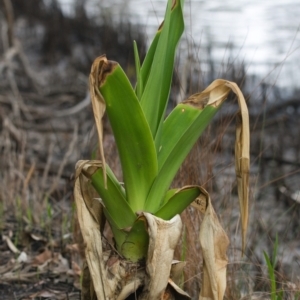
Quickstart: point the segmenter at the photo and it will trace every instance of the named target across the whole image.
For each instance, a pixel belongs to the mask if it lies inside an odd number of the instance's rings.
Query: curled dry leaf
[[[173,260],[172,263],[170,275],[170,278],[174,283],[179,284],[181,280],[183,272],[184,267],[186,266],[186,262],[185,261],[181,261]]]
[[[174,251],[180,236],[182,227],[182,223],[179,215],[177,215],[169,221],[158,218],[149,213],[143,213],[146,218],[148,223],[149,243],[146,266],[147,278],[146,276],[145,289],[141,297],[140,300],[160,299],[164,292],[167,286],[170,274]]]
[[[100,232],[101,216],[93,211],[93,207],[94,201],[91,199],[87,189],[88,181],[82,172],[83,168],[87,168],[87,161],[79,161],[76,166],[76,172],[74,192],[74,196],[76,204],[78,220],[85,245],[85,254],[88,266],[88,269],[83,270],[84,274],[83,283],[83,291],[89,291],[91,285],[95,287],[93,289],[97,298],[92,297],[90,293],[86,292],[87,298],[94,299],[107,299],[105,289],[108,285],[106,281],[105,271],[103,259],[102,244]],[[99,203],[98,201],[94,203]]]
[[[103,252],[102,245],[101,230],[100,230],[102,222],[101,205],[99,201],[95,200],[89,190],[89,183],[86,174],[93,174],[102,162],[98,161],[79,161],[76,166],[76,171],[74,195],[77,209],[77,214],[80,227],[84,241],[85,251],[85,255],[87,263],[87,267],[83,268],[82,291],[82,299],[116,299],[120,300],[125,299],[130,293],[135,291],[144,279],[143,270],[137,270],[137,265],[123,260],[113,258],[113,254]],[[125,286],[122,285],[126,282]]]
[[[105,62],[107,62],[105,55],[97,57],[94,61],[92,65],[91,70],[89,77],[89,87],[94,117],[98,134],[99,148],[100,152],[100,156],[103,166],[103,175],[106,186],[106,166],[103,147],[103,128],[102,119],[105,112],[106,106],[105,102],[99,90],[100,83],[106,71],[104,66],[106,66]]]
[[[238,103],[239,101],[240,110],[237,116],[236,134],[235,153],[235,163],[237,182],[239,200],[242,219],[242,251],[244,252],[246,244],[246,238],[248,223],[248,213],[249,191],[249,179],[250,157],[249,153],[250,145],[249,120],[249,115],[246,103],[243,95],[236,83],[230,82],[229,81],[225,84],[237,95]]]
[[[84,172],[92,174],[97,168],[102,167],[102,162],[98,161],[90,161],[82,160],[77,162],[76,166],[76,170],[75,179],[78,185],[78,191],[75,184],[75,198],[81,195],[84,200],[87,209],[99,226],[100,226],[101,222],[102,212],[102,207],[99,201],[94,201],[94,196],[93,198],[92,192],[89,186],[87,177],[83,175]],[[77,200],[76,203],[77,206]]]
[[[222,300],[226,289],[226,269],[228,261],[226,253],[229,244],[229,240],[219,221],[211,203],[210,197],[207,191],[201,188],[203,195],[206,195],[206,207],[204,217],[200,227],[200,234],[199,236],[203,254],[203,275],[201,291],[199,298],[199,300]],[[202,196],[200,205],[196,200],[192,205],[193,206],[200,211],[203,212],[203,198]]]
[[[220,79],[217,79],[208,86],[203,92],[192,95],[186,101],[182,102],[203,110],[206,106],[219,107],[226,99],[231,90],[236,94],[240,109],[237,114],[236,134],[235,151],[235,165],[239,200],[242,225],[242,252],[244,252],[246,241],[246,237],[248,224],[249,180],[250,157],[249,153],[250,145],[249,120],[249,116],[245,98],[236,83]]]
[[[163,297],[164,300],[190,300],[191,298],[189,295],[175,284],[172,279],[169,279],[168,284],[168,286],[165,293]]]

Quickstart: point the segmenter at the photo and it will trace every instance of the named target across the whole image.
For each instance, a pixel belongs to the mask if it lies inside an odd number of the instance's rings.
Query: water
[[[299,86],[298,81],[300,74],[300,34],[299,30],[300,22],[300,0],[269,0],[261,1],[255,0],[251,1],[243,0],[186,0],[184,9],[186,28],[183,41],[180,46],[186,53],[192,49],[198,60],[205,62],[209,57],[220,63],[230,61],[246,62],[248,74],[256,74],[263,78],[269,83],[275,83],[283,87]],[[100,0],[86,0],[86,8],[91,16],[97,16],[100,6],[104,7],[118,19],[129,17],[131,21],[142,25],[150,39],[155,33],[157,28],[163,19],[166,0],[112,0],[108,1]],[[74,0],[59,0],[65,13],[71,14]]]

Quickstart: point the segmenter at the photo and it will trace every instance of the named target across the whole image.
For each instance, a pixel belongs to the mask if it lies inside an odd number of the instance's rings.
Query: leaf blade
[[[134,56],[135,60],[136,74],[137,79],[136,90],[136,94],[138,99],[140,100],[142,95],[143,87],[143,79],[141,75],[141,71],[140,60],[137,45],[136,41],[135,40],[133,44],[134,46]]]
[[[161,203],[163,196],[166,192],[171,184],[180,166],[203,131],[210,122],[213,116],[217,113],[218,109],[209,107],[202,111],[197,109],[194,109],[185,104],[179,104],[173,111],[165,121],[166,129],[163,127],[161,140],[158,157],[158,174],[147,197],[145,209],[148,211],[153,212],[157,211]],[[152,199],[161,199],[155,203]],[[176,128],[176,133],[175,131],[171,128]]]
[[[182,5],[183,5],[182,1],[176,0],[169,0],[167,7],[163,24],[159,28],[160,32],[152,62],[147,81],[141,100],[141,105],[151,130],[153,137],[155,137],[162,122],[165,112],[168,100],[173,72],[175,57],[175,51],[180,38],[183,32],[184,28]]]
[[[152,186],[147,198],[145,208],[150,212],[154,212],[158,210],[163,200],[165,194],[185,156],[189,151],[185,148],[191,148],[198,137],[217,111],[220,109],[221,105],[226,99],[231,90],[236,94],[240,109],[237,114],[237,120],[235,150],[235,163],[239,202],[242,224],[242,250],[244,251],[246,243],[246,237],[248,225],[249,180],[250,157],[249,116],[246,102],[242,93],[236,84],[229,81],[219,79],[210,84],[202,93],[196,94],[190,97],[180,105],[189,105],[192,107],[190,111],[185,107],[177,106],[164,122],[160,144],[158,148],[158,174]],[[180,115],[180,109],[184,109],[192,115],[187,119],[185,114]],[[171,133],[174,128],[182,133],[176,135]],[[167,146],[167,150],[164,155],[160,150]],[[174,127],[174,122],[172,123],[172,118],[177,121],[178,125]],[[199,126],[198,131],[193,131]],[[160,199],[155,201],[153,199]]]
[[[154,179],[157,173],[157,161],[156,152],[150,129],[135,93],[125,73],[117,63],[106,60],[102,67],[106,70],[99,81],[100,85],[99,90],[105,101],[106,105],[106,111],[111,124],[120,156],[126,192],[126,197],[129,204],[134,212],[141,211],[144,207],[144,202]]]
[[[90,179],[93,186],[101,198],[101,200],[105,208],[109,213],[111,217],[114,221],[117,227],[121,229],[131,226],[134,222],[136,218],[135,214],[130,207],[126,200],[125,192],[113,173],[107,165],[106,168],[107,186],[106,188],[103,175],[103,171],[101,163],[97,162],[90,161],[88,166],[83,169],[83,173],[86,177]],[[122,218],[120,218],[120,211],[122,214]]]
[[[161,218],[165,220],[169,220],[173,218],[175,215],[179,214],[192,202],[201,194],[201,191],[198,186],[186,186],[176,191],[172,197],[155,213],[155,216]]]

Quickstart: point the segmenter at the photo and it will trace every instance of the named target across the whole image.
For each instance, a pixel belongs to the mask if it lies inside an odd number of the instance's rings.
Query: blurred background
[[[53,299],[79,299],[81,256],[80,235],[77,224],[72,194],[75,164],[80,159],[91,159],[97,157],[97,139],[88,91],[88,76],[92,62],[98,56],[105,53],[109,59],[118,61],[134,85],[135,73],[132,40],[136,40],[142,60],[164,14],[166,1],[122,0],[0,0],[0,230],[2,237],[0,244],[0,294],[3,299],[38,297]],[[239,213],[234,171],[235,113],[238,107],[233,94],[201,138],[179,172],[173,186],[201,184],[211,193],[213,203],[220,219],[230,238],[227,299],[267,299],[270,292],[270,281],[263,252],[271,254],[278,234],[276,273],[277,288],[283,290],[285,299],[295,299],[300,289],[300,176],[300,84],[300,37],[299,28],[300,2],[296,0],[251,1],[213,0],[209,1],[185,0],[186,29],[178,49],[170,98],[170,109],[193,93],[203,90],[213,79],[222,78],[237,82],[245,94],[250,112],[251,142],[250,226],[247,251],[242,259],[239,225]],[[201,287],[201,250],[197,240],[201,217],[190,207],[182,215],[185,225],[181,241],[176,252],[176,258],[188,261],[182,279],[183,286],[195,300]],[[108,163],[121,180],[122,176],[119,165],[118,155],[108,122],[105,119],[105,151]]]
[[[201,57],[201,67],[203,72],[209,69],[208,62],[211,58],[218,65],[239,61],[247,64],[247,73],[261,76],[270,83],[275,83],[283,87],[296,86],[299,73],[299,60],[296,52],[300,45],[299,26],[300,2],[296,0],[286,1],[282,0],[268,1],[249,1],[245,0],[237,1],[227,0],[223,1],[219,0],[206,1],[196,0],[187,0],[185,4],[185,33],[180,48],[181,55],[188,51],[196,53]],[[133,24],[139,24],[143,29],[149,42],[163,19],[165,8],[165,1],[161,0],[130,0],[126,1],[118,0],[109,1],[86,0],[82,2],[89,17],[98,17],[99,11],[104,9],[109,11],[115,21],[128,20]],[[74,3],[78,0],[58,0],[63,11],[67,15],[71,16],[75,14]]]

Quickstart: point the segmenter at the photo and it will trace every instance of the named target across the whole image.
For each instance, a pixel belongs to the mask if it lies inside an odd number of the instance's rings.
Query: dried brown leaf
[[[172,279],[169,279],[168,284],[168,286],[165,293],[164,294],[162,299],[165,300],[188,300],[192,298],[184,291],[179,287],[176,284]]]
[[[184,267],[186,266],[186,262],[184,261],[177,261],[173,260],[171,268],[170,277],[170,278],[174,283],[179,284],[181,280],[183,272]]]
[[[248,223],[249,187],[249,180],[250,158],[250,144],[249,121],[249,115],[247,106],[243,94],[235,82],[226,82],[226,86],[230,87],[237,97],[240,106],[240,110],[237,116],[236,134],[235,151],[235,163],[237,182],[238,192],[240,207],[242,223],[242,251],[244,252],[246,244],[246,239]]]
[[[207,206],[200,228],[200,233],[199,237],[203,255],[203,275],[201,291],[199,298],[199,300],[221,300],[223,299],[226,287],[226,269],[228,261],[226,253],[229,244],[229,240],[225,232],[222,227],[212,206],[209,194],[202,187],[201,189],[203,194],[206,195]],[[192,205],[201,211],[203,210],[203,205],[199,206],[196,202]]]
[[[103,128],[102,119],[105,112],[106,106],[105,102],[99,90],[101,80],[105,71],[104,67],[107,62],[106,55],[98,56],[94,61],[92,65],[90,74],[89,79],[89,87],[92,105],[98,136],[100,156],[103,166],[103,174],[105,185],[106,187],[106,166],[103,147]]]
[[[100,227],[102,222],[100,210],[101,210],[101,205],[99,201],[95,200],[89,192],[87,187],[89,184],[87,177],[90,177],[103,163],[99,161],[79,161],[76,166],[76,170],[74,196],[76,204],[79,224],[84,241],[85,251],[87,266],[83,268],[82,285],[82,299],[86,300],[97,299],[115,299],[122,300],[126,299],[129,294],[134,292],[144,280],[144,272],[142,268],[138,268],[138,265],[124,260],[117,259],[109,252],[103,252],[102,245],[102,241]]]
[[[107,299],[106,289],[108,289],[103,258],[101,234],[100,235],[101,214],[100,214],[94,210],[94,203],[100,203],[97,201],[93,201],[93,200],[87,190],[88,181],[82,172],[84,167],[86,172],[88,172],[88,167],[93,165],[86,161],[79,161],[76,166],[76,172],[74,192],[74,196],[76,204],[78,219],[85,246],[85,254],[88,266],[88,269],[84,270],[84,275],[91,278],[92,281],[88,278],[83,278],[83,288],[87,296],[87,299],[95,299],[93,293],[89,292],[91,287],[91,283],[92,283],[95,294],[98,299]]]
[[[249,181],[250,155],[249,156],[250,146],[249,119],[248,110],[244,96],[236,83],[220,79],[217,79],[208,86],[203,92],[195,94],[189,97],[184,103],[189,104],[195,107],[202,109],[209,105],[209,106],[218,107],[225,101],[231,90],[236,94],[240,110],[238,111],[237,116],[235,152],[235,165],[239,200],[242,225],[242,252],[244,252],[246,242],[246,238],[248,223]]]
[[[148,222],[149,244],[146,265],[146,269],[147,275],[143,294],[140,299],[142,300],[151,299],[160,299],[164,292],[167,286],[170,274],[174,251],[179,239],[181,233],[182,225],[181,218],[177,215],[168,221],[158,218],[149,213],[143,213]]]
[[[53,255],[51,251],[47,249],[46,250],[35,257],[33,258],[32,263],[33,266],[38,266],[43,264],[47,261],[52,258]]]

